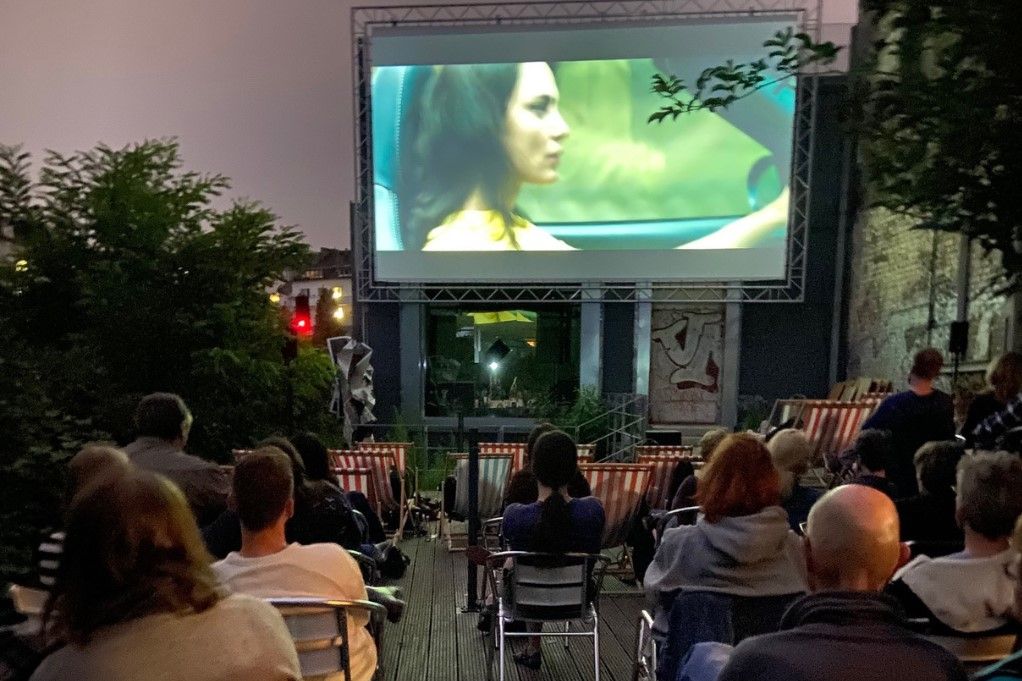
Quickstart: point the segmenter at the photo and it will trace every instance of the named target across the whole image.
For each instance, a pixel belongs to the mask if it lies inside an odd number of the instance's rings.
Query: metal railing
[[[645,442],[647,425],[648,401],[647,396],[631,393],[609,393],[603,396],[608,405],[608,411],[577,426],[574,430],[575,440],[583,429],[595,423],[606,421],[607,432],[592,441],[596,451],[601,453],[600,459],[607,461],[619,461],[629,458],[635,445]]]

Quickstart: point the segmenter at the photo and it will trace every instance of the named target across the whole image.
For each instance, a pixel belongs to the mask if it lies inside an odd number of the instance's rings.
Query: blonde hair
[[[731,432],[723,428],[713,428],[702,435],[699,442],[700,455],[705,463],[709,463],[715,451],[721,443]]]
[[[779,473],[782,498],[789,496],[798,477],[807,471],[813,448],[812,444],[802,430],[792,429],[785,429],[774,434],[767,444],[772,463]]]

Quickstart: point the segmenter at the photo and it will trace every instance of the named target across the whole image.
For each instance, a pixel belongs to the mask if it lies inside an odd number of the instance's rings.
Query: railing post
[[[479,529],[478,504],[479,480],[479,460],[478,431],[474,429],[469,431],[468,470],[468,526],[467,543],[469,547],[477,545]],[[477,587],[478,567],[471,561],[466,559],[467,571],[467,591],[466,612],[478,612],[477,593]]]

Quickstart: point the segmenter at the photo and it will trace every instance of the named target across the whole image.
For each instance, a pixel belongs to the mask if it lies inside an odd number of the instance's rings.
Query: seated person
[[[178,395],[170,393],[154,393],[144,397],[139,404],[134,417],[137,435],[137,439],[123,448],[134,465],[141,469],[162,474],[174,482],[185,495],[200,527],[214,521],[226,507],[230,486],[229,477],[217,464],[183,452],[192,425],[192,416],[184,402]]]
[[[967,677],[958,660],[943,648],[910,632],[895,602],[881,591],[900,561],[907,558],[907,550],[899,544],[898,518],[893,504],[887,496],[866,486],[846,485],[826,493],[810,512],[804,549],[811,593],[794,603],[784,615],[779,632],[748,638],[737,646],[718,681],[884,681],[965,681]]]
[[[900,519],[902,540],[932,543],[959,544],[963,543],[963,533],[957,522],[955,492],[957,467],[964,454],[964,448],[956,441],[929,442],[922,446],[914,457],[920,494],[896,502]]]
[[[786,513],[780,506],[779,478],[766,448],[755,435],[730,434],[716,447],[699,485],[697,497],[702,512],[695,525],[668,529],[645,575],[644,584],[648,599],[655,605],[654,635],[661,641],[666,638],[669,611],[675,596],[681,590],[704,591],[735,596],[775,596],[804,593],[806,586],[800,539],[789,527]]]
[[[502,535],[510,550],[552,553],[578,552],[599,554],[605,521],[604,509],[600,501],[594,497],[572,498],[568,492],[568,486],[578,470],[576,445],[570,436],[557,430],[544,433],[536,441],[533,449],[532,468],[538,483],[538,500],[528,504],[513,503],[505,509],[502,524]],[[516,662],[536,670],[542,665],[538,638],[530,638],[525,651],[515,656]]]
[[[704,433],[699,442],[699,454],[703,462],[703,466],[682,480],[673,497],[670,506],[672,510],[694,506],[698,483],[711,460],[718,445],[731,433],[727,430],[722,428],[714,428]]]
[[[918,556],[897,573],[888,591],[900,601],[909,617],[926,617],[940,627],[963,633],[975,633],[996,630],[1009,622],[1015,602],[1014,593],[1016,583],[1017,553],[1010,548],[1009,539],[1015,524],[1022,511],[1022,460],[1014,454],[982,452],[963,458],[959,464],[957,494],[957,516],[964,533],[965,548],[962,552],[936,558]]]
[[[56,636],[68,644],[49,655],[32,675],[31,681],[62,681],[68,679],[102,679],[106,681],[130,681],[156,677],[165,681],[221,681],[227,678],[257,681],[293,681],[302,678],[294,643],[279,613],[271,605],[247,596],[224,596],[216,583],[193,516],[182,492],[164,476],[144,471],[132,471],[88,486],[74,501],[69,512],[60,571],[49,610]]]
[[[892,438],[893,455],[888,465],[887,474],[896,491],[892,498],[912,496],[917,492],[915,474],[912,464],[912,457],[925,442],[952,439],[955,432],[952,397],[935,388],[934,383],[943,365],[943,357],[939,351],[933,348],[927,348],[915,354],[908,378],[909,389],[885,398],[870,417],[861,426],[863,430],[877,429],[889,431]]]
[[[854,476],[848,483],[868,486],[882,492],[892,499],[896,498],[898,494],[898,489],[887,476],[887,469],[894,455],[893,443],[890,434],[884,431],[874,430],[862,430],[856,438],[848,454],[854,461],[853,468]]]
[[[1020,650],[997,663],[980,671],[973,677],[973,681],[1014,681],[1022,679],[1022,648]],[[1020,517],[1015,526],[1012,545],[1016,551],[1022,553],[1022,517]],[[1016,613],[1022,617],[1022,572],[1020,570],[1015,588],[1016,606]]]
[[[536,476],[531,467],[531,456],[536,442],[541,435],[556,430],[555,426],[548,422],[541,422],[535,426],[530,433],[526,444],[523,468],[513,474],[509,482],[503,504],[505,507],[513,503],[524,504],[530,504],[537,501],[539,494],[539,490]],[[568,486],[568,495],[574,498],[592,497],[592,492],[586,479],[576,466],[576,472]]]
[[[304,597],[345,600],[366,600],[368,596],[359,567],[345,549],[333,543],[312,544],[304,546],[286,541],[285,526],[294,511],[292,465],[287,456],[278,449],[266,447],[247,455],[238,462],[233,475],[233,500],[241,521],[242,548],[213,565],[213,572],[230,591],[260,598],[285,597]],[[348,638],[352,681],[369,681],[376,671],[377,653],[373,639],[367,630],[368,616],[364,611],[352,611],[348,616]]]
[[[823,494],[822,490],[805,487],[800,484],[800,477],[808,471],[813,448],[811,443],[802,431],[794,429],[783,429],[774,434],[767,443],[767,448],[770,452],[772,463],[779,473],[782,506],[788,515],[789,528],[799,532],[800,525],[807,520],[810,509]]]
[[[987,370],[986,379],[989,389],[974,396],[970,404],[965,421],[960,432],[965,439],[967,447],[972,448],[975,443],[975,429],[986,419],[1004,410],[1009,400],[1022,390],[1022,352],[1008,352],[993,361]]]

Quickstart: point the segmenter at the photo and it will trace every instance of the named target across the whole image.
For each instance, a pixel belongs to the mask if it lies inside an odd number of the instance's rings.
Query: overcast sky
[[[147,138],[177,136],[187,169],[225,174],[233,179],[233,196],[257,198],[288,223],[300,226],[313,246],[349,247],[348,203],[354,196],[349,0],[0,0],[0,143],[23,144],[35,155],[48,148],[66,153],[103,143],[118,147]],[[826,0],[824,21],[854,21],[854,0]],[[357,2],[361,5],[404,4],[398,0]]]

